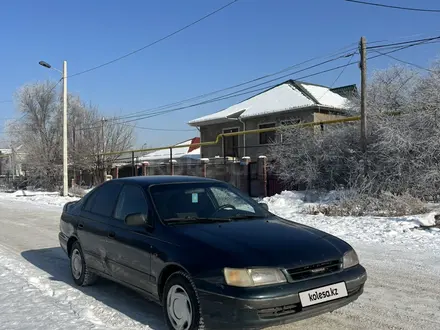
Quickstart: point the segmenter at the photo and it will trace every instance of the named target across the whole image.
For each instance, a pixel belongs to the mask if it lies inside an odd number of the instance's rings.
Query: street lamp
[[[64,61],[63,66],[63,71],[57,69],[52,67],[51,65],[44,61],[39,62],[40,65],[49,69],[52,69],[62,74],[63,84],[63,196],[68,196],[68,160],[67,139],[67,61]]]

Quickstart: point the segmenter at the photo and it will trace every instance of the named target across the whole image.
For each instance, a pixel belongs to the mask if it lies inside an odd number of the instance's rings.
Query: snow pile
[[[282,194],[277,194],[271,197],[267,197],[262,200],[268,204],[271,209],[289,209],[295,213],[302,213],[308,208],[315,205],[326,205],[334,202],[340,199],[342,193],[338,191],[331,191],[325,194],[313,191],[284,191],[280,193]]]
[[[63,206],[68,202],[75,201],[79,199],[78,197],[63,197],[57,192],[30,191],[21,190],[11,193],[0,193],[0,199],[7,200],[15,200],[19,201],[30,202],[34,204],[43,205]]]
[[[285,191],[280,194],[265,198],[261,201],[267,203],[271,212],[283,218],[307,225],[324,231],[337,236],[349,242],[358,241],[374,243],[378,242],[390,244],[402,244],[409,249],[419,247],[428,247],[440,250],[440,228],[421,229],[420,226],[427,226],[435,224],[435,216],[440,213],[434,210],[427,214],[411,216],[395,217],[382,217],[376,216],[354,217],[350,216],[344,217],[333,217],[321,215],[309,215],[304,213],[305,209],[318,203],[331,202],[338,198],[338,194],[334,192],[323,196],[302,192]]]

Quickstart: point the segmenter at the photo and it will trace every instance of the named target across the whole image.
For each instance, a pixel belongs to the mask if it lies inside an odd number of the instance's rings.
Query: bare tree
[[[27,155],[25,166],[32,178],[35,185],[42,185],[50,189],[55,189],[59,181],[61,172],[60,133],[60,105],[57,99],[53,83],[47,82],[29,84],[19,89],[16,95],[16,101],[18,110],[22,115],[21,119],[16,121],[8,127],[11,138],[15,144],[24,146],[22,148]]]
[[[16,93],[16,103],[21,116],[19,120],[9,124],[7,128],[11,139],[18,145],[22,145],[26,156],[25,164],[30,181],[35,185],[44,187],[46,189],[56,189],[61,182],[62,162],[61,144],[62,140],[62,101],[57,95],[53,82],[27,84]],[[68,114],[68,153],[69,170],[71,175],[76,176],[76,171],[84,171],[93,172],[98,181],[103,180],[104,166],[99,155],[103,153],[105,147],[107,152],[129,149],[133,143],[133,128],[125,125],[115,120],[108,120],[106,124],[105,135],[103,135],[99,113],[96,107],[88,106],[77,96],[69,95]],[[116,159],[117,155],[107,159],[107,164]]]

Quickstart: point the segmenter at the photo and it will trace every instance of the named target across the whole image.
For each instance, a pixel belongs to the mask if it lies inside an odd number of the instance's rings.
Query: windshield
[[[268,212],[251,199],[244,196],[241,192],[222,183],[184,183],[164,184],[154,185],[150,187],[150,194],[161,219],[166,222],[202,222],[217,221],[264,218],[268,216]]]

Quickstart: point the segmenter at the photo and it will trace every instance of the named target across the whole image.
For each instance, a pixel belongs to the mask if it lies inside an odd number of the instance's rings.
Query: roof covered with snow
[[[200,138],[197,137],[192,139],[176,144],[176,146],[184,146],[186,147],[174,148],[172,149],[172,153],[173,159],[186,158],[193,158],[197,159],[200,158],[200,146],[198,145],[191,146],[191,144],[195,144],[200,143]],[[158,161],[168,159],[170,158],[170,149],[162,149],[160,150],[154,151],[147,154],[138,158],[139,161]]]
[[[224,122],[230,119],[242,118],[241,119],[259,116],[274,113],[319,106],[330,108],[337,110],[345,110],[348,99],[332,91],[327,87],[297,81],[289,80],[239,103],[221,111],[192,120],[188,123],[192,126],[197,126]]]

